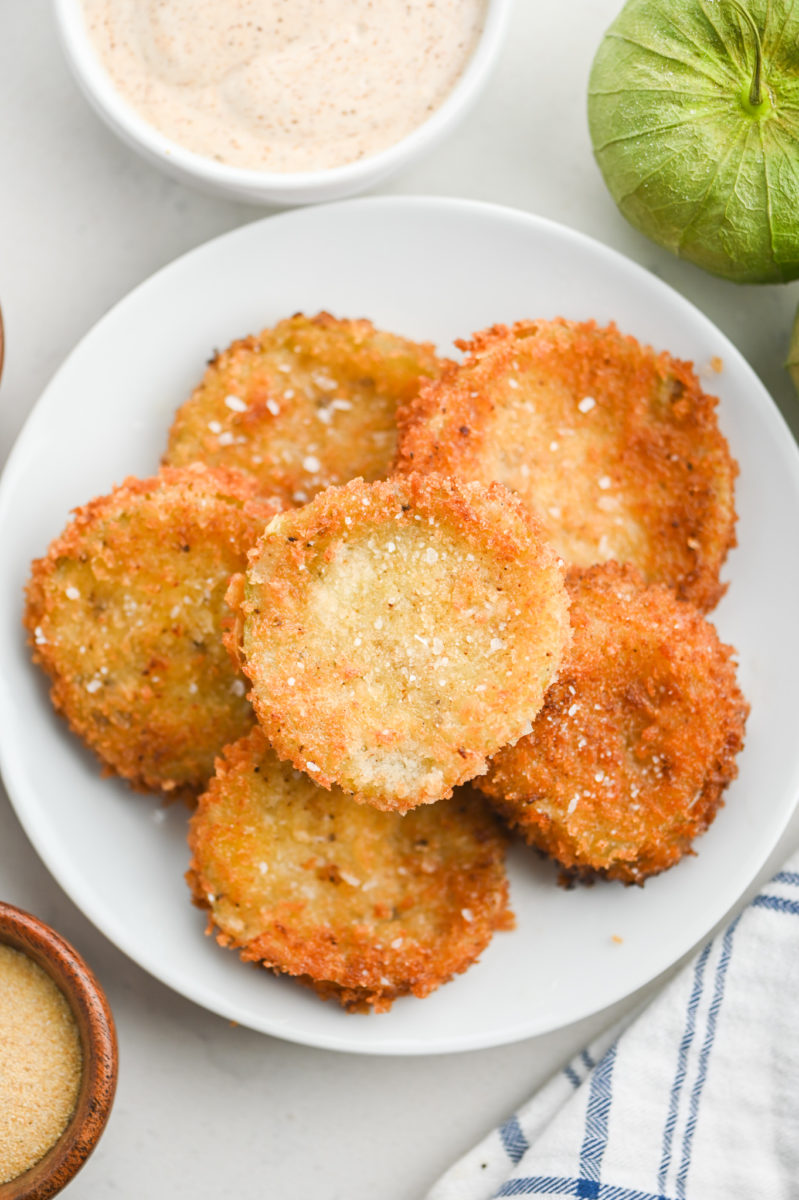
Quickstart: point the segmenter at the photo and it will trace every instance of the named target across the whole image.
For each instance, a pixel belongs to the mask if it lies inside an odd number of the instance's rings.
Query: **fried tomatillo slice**
[[[732,648],[721,643],[714,628],[692,605],[679,601],[662,585],[645,585],[633,567],[605,564],[570,576],[573,643],[529,735],[498,754],[479,785],[523,836],[576,875],[600,874],[634,884],[675,864],[713,820],[726,786],[737,774],[736,756],[742,747],[748,706],[737,684]]]
[[[52,679],[51,700],[73,729],[99,757],[108,772],[122,776],[136,789],[191,793],[201,789],[213,772],[215,754],[229,741],[245,733],[254,721],[244,682],[222,644],[222,624],[230,615],[223,598],[231,575],[245,567],[247,553],[279,506],[258,497],[255,483],[236,473],[199,467],[164,470],[149,480],[131,479],[77,511],[63,532],[32,566],[25,617],[35,660]]]
[[[251,555],[246,580],[232,581],[229,601],[238,611],[235,650],[253,686],[250,694],[259,720],[278,753],[327,788],[334,784],[377,807],[400,811],[449,795],[452,788],[484,770],[488,756],[529,729],[570,635],[562,566],[524,505],[502,486],[467,485],[435,477],[413,477],[369,484],[359,480],[321,494],[307,506],[275,517]]]
[[[189,841],[193,859],[187,877],[196,903],[210,911],[209,931],[215,927],[219,943],[239,949],[242,958],[295,977],[325,998],[334,997],[347,1009],[386,1011],[401,994],[426,995],[476,960],[496,930],[512,927],[504,865],[505,839],[493,814],[480,796],[465,789],[455,797],[403,817],[358,804],[338,789],[324,790],[276,756],[257,726],[250,735],[226,749],[191,821]]]
[[[358,475],[370,480],[387,476],[396,451],[396,408],[416,394],[421,379],[437,378],[442,366],[431,344],[418,343],[374,328],[369,320],[338,320],[324,312],[310,318],[298,314],[255,336],[239,340],[213,359],[200,385],[175,416],[164,461],[175,466],[197,461],[244,470],[258,480],[266,494],[280,496],[285,504],[302,504],[327,486],[344,483]]]
[[[735,537],[734,480],[738,470],[716,420],[717,399],[704,393],[690,364],[644,346],[610,326],[556,320],[520,322],[510,327],[497,325],[460,346],[468,353],[464,364],[447,372],[438,384],[428,385],[400,413],[399,470],[430,471],[481,481],[499,480],[519,493],[537,514],[554,546],[569,563],[583,567],[609,560],[633,562],[650,582],[665,583],[706,611],[713,607],[725,591],[718,574]]]

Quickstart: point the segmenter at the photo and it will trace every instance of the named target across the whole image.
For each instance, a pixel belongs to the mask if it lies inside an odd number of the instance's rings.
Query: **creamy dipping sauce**
[[[482,32],[486,0],[82,0],[90,37],[116,89],[151,125],[185,148],[228,165],[279,172],[309,171],[347,164],[393,145],[423,123],[443,102],[461,74]]]

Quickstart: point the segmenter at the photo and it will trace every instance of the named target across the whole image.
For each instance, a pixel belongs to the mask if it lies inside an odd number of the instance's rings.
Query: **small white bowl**
[[[290,173],[255,170],[226,165],[193,152],[164,136],[144,119],[122,98],[104,69],[89,39],[80,0],[53,0],[57,24],[67,60],[84,95],[107,125],[140,155],[175,178],[209,192],[253,203],[292,205],[336,200],[368,189],[427,150],[453,128],[473,105],[499,53],[513,0],[487,0],[485,25],[480,39],[456,86],[430,118],[401,140],[383,151],[345,165],[316,171]]]

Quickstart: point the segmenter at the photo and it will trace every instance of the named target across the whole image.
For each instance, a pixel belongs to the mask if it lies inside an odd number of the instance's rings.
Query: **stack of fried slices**
[[[724,592],[719,570],[735,540],[734,463],[716,421],[716,400],[703,392],[691,366],[594,322],[530,321],[492,328],[459,345],[461,361],[441,361],[432,347],[325,313],[289,318],[215,356],[198,388],[177,412],[159,474],[130,480],[83,507],[32,568],[25,619],[35,660],[50,675],[53,704],[104,765],[135,788],[190,800],[188,885],[222,944],[355,1010],[386,1010],[401,994],[425,995],[475,961],[496,930],[512,927],[503,855],[511,830],[558,862],[564,880],[598,877],[636,884],[676,863],[715,816],[742,744],[747,705],[737,685],[733,654],[705,617]]]

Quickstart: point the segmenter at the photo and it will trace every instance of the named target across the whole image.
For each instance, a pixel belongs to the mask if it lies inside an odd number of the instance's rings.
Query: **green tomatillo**
[[[629,0],[602,40],[594,61],[589,82],[588,117],[595,155],[610,191],[624,216],[652,240],[717,275],[743,283],[781,282],[799,277],[799,4],[789,0]]]

